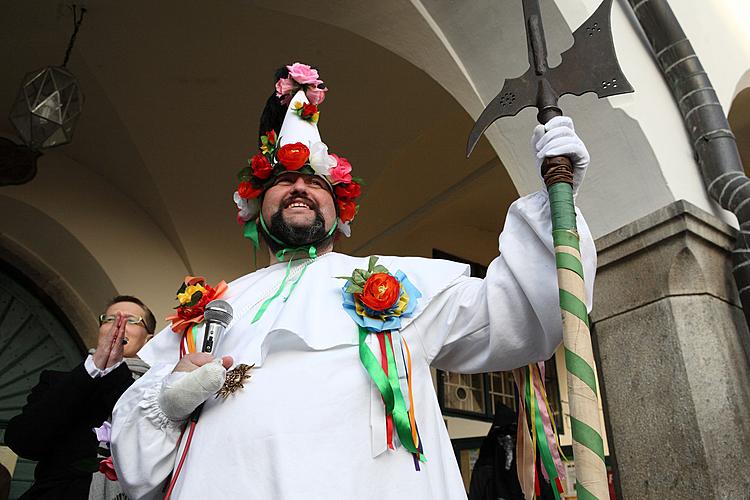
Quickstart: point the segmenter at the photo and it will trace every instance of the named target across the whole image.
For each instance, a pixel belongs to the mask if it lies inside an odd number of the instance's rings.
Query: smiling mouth
[[[303,199],[298,197],[291,200],[284,205],[284,209],[296,209],[315,210],[315,205],[309,200]]]
[[[290,208],[293,209],[297,208],[310,209],[310,206],[305,203],[301,202],[293,202],[286,206],[286,208]]]

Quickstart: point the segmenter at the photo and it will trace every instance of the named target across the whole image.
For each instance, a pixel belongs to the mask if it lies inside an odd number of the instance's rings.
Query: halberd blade
[[[514,116],[523,109],[535,105],[536,101],[534,71],[531,67],[523,76],[506,81],[500,92],[486,107],[480,115],[470,133],[467,144],[466,156],[469,157],[481,136],[492,123],[501,117]]]
[[[595,12],[573,33],[574,45],[562,54],[562,63],[556,67],[548,70],[546,77],[551,85],[561,96],[566,94],[581,95],[587,92],[595,92],[599,98],[632,92],[634,91],[620,68],[614,47],[611,29],[611,9],[613,0],[603,0]]]

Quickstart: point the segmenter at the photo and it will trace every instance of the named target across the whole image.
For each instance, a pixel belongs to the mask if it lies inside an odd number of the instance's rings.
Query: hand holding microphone
[[[195,410],[200,407],[211,395],[216,393],[224,384],[227,369],[233,364],[233,359],[229,356],[225,356],[220,359],[215,359],[211,354],[215,349],[222,335],[231,321],[233,314],[231,305],[222,300],[215,300],[206,305],[204,316],[205,320],[205,329],[203,347],[203,352],[192,353],[185,356],[179,361],[170,375],[166,378],[159,397],[159,403],[165,415],[171,420],[180,421],[185,419],[195,411],[195,420],[200,412]]]

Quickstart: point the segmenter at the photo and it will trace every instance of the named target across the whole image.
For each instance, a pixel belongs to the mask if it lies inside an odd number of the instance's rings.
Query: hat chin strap
[[[333,226],[331,228],[324,236],[308,245],[299,246],[295,247],[273,235],[268,228],[264,220],[262,210],[259,213],[259,217],[260,225],[265,234],[271,238],[276,243],[282,246],[282,248],[274,254],[276,258],[279,262],[282,262],[287,254],[292,255],[301,252],[306,252],[311,260],[317,258],[317,246],[331,236],[336,230],[338,226],[338,217],[334,222]]]
[[[287,294],[282,298],[283,302],[287,301],[302,278],[308,266],[317,256],[317,249],[316,245],[332,235],[336,229],[338,224],[338,219],[324,237],[314,242],[308,246],[293,247],[271,234],[266,225],[261,211],[259,215],[260,224],[264,232],[275,242],[283,246],[275,255],[278,261],[282,262],[287,253],[292,256],[289,261],[286,267],[286,272],[277,290],[272,296],[265,300],[257,312],[252,321],[254,323],[261,319],[265,312],[273,301],[280,297],[287,285],[290,274],[292,263],[295,259],[295,255],[300,252],[306,252],[310,259],[302,268],[298,278],[292,283]]]

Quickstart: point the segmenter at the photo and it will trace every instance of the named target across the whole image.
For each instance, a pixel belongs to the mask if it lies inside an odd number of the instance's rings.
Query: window
[[[477,374],[461,374],[447,371],[437,370],[438,399],[443,415],[480,420],[492,421],[497,405],[505,405],[515,411],[517,397],[512,372],[500,372]],[[545,384],[549,403],[559,434],[563,432],[560,398],[555,357],[545,362]],[[472,276],[483,278],[486,274],[486,266],[468,261],[442,251],[433,249],[433,257],[465,263],[470,266]]]

